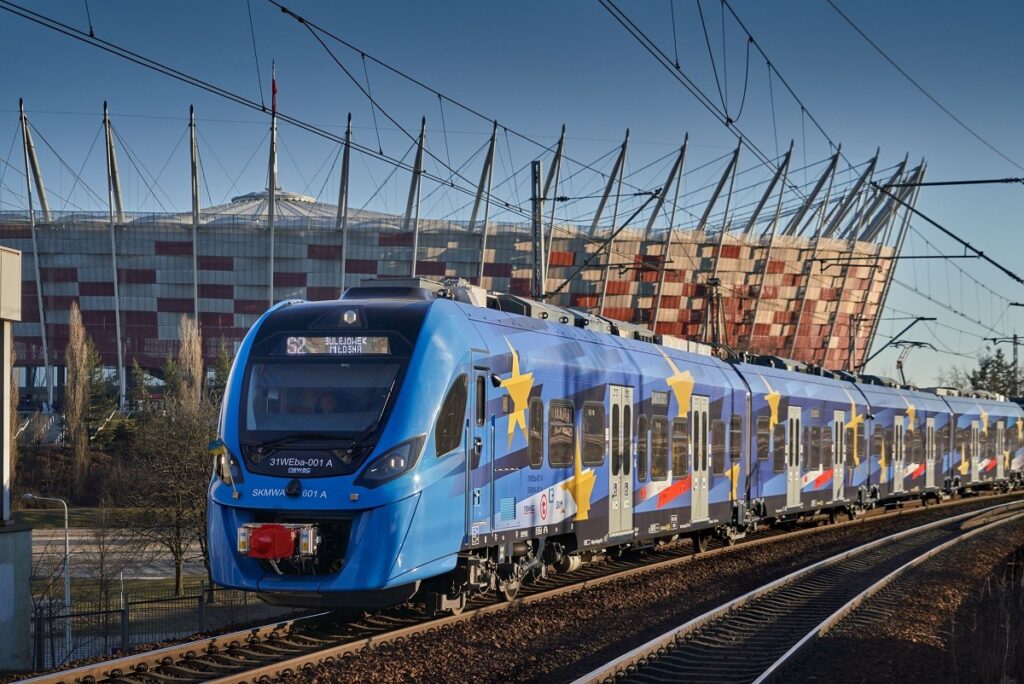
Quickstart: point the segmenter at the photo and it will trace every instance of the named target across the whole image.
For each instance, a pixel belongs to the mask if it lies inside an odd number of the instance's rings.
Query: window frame
[[[530,397],[528,404],[529,421],[527,421],[528,455],[529,464],[531,469],[541,469],[544,463],[546,434],[544,401],[540,396]],[[539,436],[534,437],[534,416],[539,416]],[[535,460],[535,446],[539,452]]]
[[[727,426],[725,421],[719,418],[711,419],[711,455],[710,473],[713,475],[721,475],[725,473],[726,453],[726,446],[725,442],[727,431]]]
[[[555,399],[548,403],[547,412],[548,434],[547,445],[548,467],[553,468],[560,468],[573,467],[575,459],[576,436],[576,408],[573,402],[567,400]],[[550,412],[557,408],[569,409],[572,413],[570,422],[558,421],[559,426],[569,425],[571,429],[571,436],[567,460],[563,462],[554,460],[555,450],[552,441],[555,423]]]
[[[585,401],[582,406],[580,431],[582,440],[581,447],[581,463],[585,466],[594,466],[599,467],[604,465],[605,461],[605,455],[608,449],[606,438],[607,426],[607,415],[604,403],[595,401]],[[596,408],[600,413],[600,429],[598,433],[592,434],[588,433],[586,428],[587,424],[586,412],[588,408]],[[588,460],[587,439],[588,435],[600,437],[600,460]]]
[[[636,432],[637,440],[637,461],[635,469],[637,481],[644,482],[647,480],[648,470],[648,458],[649,452],[648,447],[649,419],[647,414],[639,413],[637,419],[637,428]]]
[[[673,480],[681,479],[689,475],[690,426],[688,417],[677,417],[671,422],[670,445],[670,458]],[[676,465],[680,463],[682,467],[677,469]]]
[[[670,447],[669,422],[667,416],[658,415],[651,418],[650,476],[652,481],[664,481],[668,479],[670,463],[669,454]],[[657,426],[662,426],[663,432],[663,443],[659,446],[657,439],[658,435]]]
[[[459,447],[464,445],[466,425],[467,421],[466,417],[469,401],[469,377],[468,373],[462,373],[452,381],[440,405],[438,413],[433,425],[435,453],[436,458],[442,458],[456,451]],[[453,446],[441,451],[441,434],[440,428],[442,419],[447,415],[446,407],[454,392],[461,382],[464,394],[461,414],[458,419],[457,439],[452,441]]]
[[[729,460],[733,463],[737,462],[742,458],[743,436],[743,418],[738,414],[734,414],[730,417],[728,439],[729,437]]]

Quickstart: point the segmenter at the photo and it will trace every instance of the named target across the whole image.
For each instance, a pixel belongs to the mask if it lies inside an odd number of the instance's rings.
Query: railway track
[[[306,668],[344,658],[381,644],[397,641],[496,611],[599,585],[631,575],[656,571],[669,566],[692,561],[694,557],[689,541],[652,550],[642,557],[627,557],[586,566],[572,574],[558,575],[524,586],[514,601],[502,602],[488,596],[472,599],[463,614],[437,618],[410,607],[401,607],[350,622],[337,622],[330,613],[321,613],[202,639],[43,675],[23,681],[35,684],[97,684],[101,682],[177,684],[204,681],[233,682],[258,682],[294,674]],[[892,518],[876,509],[854,520],[782,533],[767,529],[733,546],[723,546],[709,550],[701,557],[711,557],[756,545],[772,543],[781,533],[790,538]],[[931,509],[915,506],[899,513],[909,515]],[[972,504],[968,500],[945,505]]]
[[[766,682],[779,680],[782,672],[808,646],[905,571],[960,542],[1004,524],[1024,519],[1024,504],[1010,502],[930,523],[876,540],[808,566],[732,600],[681,625],[577,679],[574,684],[629,682],[643,683],[673,681],[712,682]]]

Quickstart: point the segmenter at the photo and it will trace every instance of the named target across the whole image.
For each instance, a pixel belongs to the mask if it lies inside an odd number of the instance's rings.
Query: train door
[[[847,438],[845,428],[845,413],[841,411],[834,411],[833,435],[835,435],[832,446],[833,452],[832,457],[833,471],[832,483],[833,487],[833,502],[844,498],[845,463],[846,453],[845,443]]]
[[[467,533],[470,539],[480,533],[493,530],[495,521],[491,503],[493,498],[493,466],[494,422],[488,411],[488,401],[489,369],[475,366],[470,389],[466,478],[466,491]]]
[[[609,537],[631,534],[633,530],[632,484],[633,458],[632,435],[633,405],[633,388],[613,385],[609,387],[611,422],[610,426],[611,456],[609,462]]]
[[[1004,478],[1005,458],[1005,426],[1004,421],[997,422],[996,445],[996,453],[992,455],[996,458],[996,479],[1000,480]]]
[[[925,459],[925,464],[926,468],[925,475],[925,485],[926,489],[931,489],[935,487],[935,465],[936,451],[935,428],[935,419],[931,417],[926,419]]]
[[[899,415],[894,418],[893,445],[893,456],[892,460],[893,472],[891,491],[893,493],[900,493],[904,491],[904,471],[905,449],[904,433],[905,427],[905,416]]]
[[[802,476],[800,465],[802,452],[801,443],[802,426],[801,421],[801,409],[797,406],[790,406],[788,410],[787,433],[787,508],[798,507],[801,503]]]
[[[980,442],[979,425],[978,421],[972,421],[971,426],[970,466],[970,482],[976,482],[979,478],[979,468]]]
[[[707,520],[709,516],[709,478],[708,469],[710,445],[709,418],[710,397],[702,396],[693,396],[691,405],[692,421],[692,456],[691,471],[692,475],[691,486],[691,523]]]

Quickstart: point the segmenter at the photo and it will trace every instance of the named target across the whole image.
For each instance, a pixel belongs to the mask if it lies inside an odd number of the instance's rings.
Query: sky
[[[309,30],[266,0],[157,3],[105,0],[40,2],[30,9],[87,32],[91,21],[94,35],[270,107],[270,62],[276,63],[280,110],[338,136],[351,112],[354,141],[394,159],[412,160],[412,140],[425,116],[429,172],[465,189],[476,184],[492,119],[500,122],[494,191],[512,205],[527,206],[530,159],[549,160],[561,126],[566,125],[565,195],[587,198],[599,191],[602,179],[586,166],[606,172],[627,128],[630,132],[629,181],[637,191],[660,186],[685,133],[690,136],[684,188],[695,212],[735,146],[735,137],[639,45],[597,1],[286,3],[287,7],[355,46],[355,51],[322,35],[326,49]],[[766,157],[776,159],[794,141],[794,183],[813,183],[834,143],[843,145],[838,180],[852,181],[857,166],[881,150],[880,167],[927,161],[927,180],[1024,177],[1024,171],[996,154],[949,118],[876,53],[824,0],[768,2],[730,0],[731,6],[771,61],[774,74],[721,2],[710,0],[617,1],[617,5],[718,106],[724,108]],[[106,199],[101,130],[102,102],[108,101],[118,140],[126,207],[138,211],[180,211],[189,208],[187,107],[195,105],[203,170],[203,206],[266,187],[268,117],[0,10],[0,211],[25,208],[17,118],[18,98],[25,98],[53,208],[104,210]],[[938,101],[1015,163],[1024,165],[1020,112],[1024,109],[1024,2],[835,0],[838,6]],[[953,364],[971,366],[986,337],[1024,333],[1024,309],[1007,305],[1024,299],[1024,286],[979,261],[907,260],[899,263],[875,349],[917,315],[939,319],[919,324],[904,338],[930,342],[937,350],[916,349],[907,360],[908,379],[927,386]],[[1014,271],[1021,268],[1024,184],[922,188],[917,208]],[[280,127],[279,184],[289,190],[337,201],[338,144],[284,124]],[[351,204],[401,214],[408,191],[408,173],[366,155],[355,154]],[[422,214],[466,218],[468,197],[457,189],[427,182]],[[912,255],[963,253],[924,220],[914,219],[904,251]],[[445,101],[361,57],[359,50],[410,75],[450,98]],[[593,199],[567,203],[561,220],[584,220],[593,210]],[[763,180],[768,172],[747,149],[740,156],[746,179]],[[894,376],[896,351],[889,347],[868,370]],[[756,201],[755,190],[737,191],[736,203]],[[494,219],[523,220],[518,214],[497,210]],[[380,106],[375,112],[357,83],[371,92]],[[623,199],[623,212],[643,200]]]

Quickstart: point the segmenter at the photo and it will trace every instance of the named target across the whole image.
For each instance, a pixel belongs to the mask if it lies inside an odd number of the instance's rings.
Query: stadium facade
[[[176,349],[181,314],[196,315],[204,340],[206,361],[213,362],[222,340],[234,347],[271,302],[289,299],[336,299],[344,288],[377,276],[462,277],[491,290],[530,295],[535,227],[529,223],[503,223],[405,218],[349,209],[343,221],[338,206],[277,190],[240,196],[225,205],[175,214],[128,214],[117,203],[109,212],[56,214],[48,210],[0,213],[0,244],[23,251],[23,319],[14,326],[16,365],[24,367],[23,392],[43,401],[47,366],[51,383],[61,385],[70,306],[75,300],[105,366],[158,369]],[[781,356],[831,368],[849,369],[863,362],[874,335],[916,194],[911,186],[881,192],[870,183],[911,183],[923,177],[924,165],[909,169],[905,161],[877,174],[872,159],[856,181],[832,192],[837,155],[811,191],[786,203],[770,199],[778,171],[754,209],[713,214],[717,190],[698,222],[654,231],[651,225],[547,225],[545,290],[549,303],[645,325],[659,333],[706,341],[713,327],[731,349]],[[709,320],[709,300],[717,291],[717,325]]]

